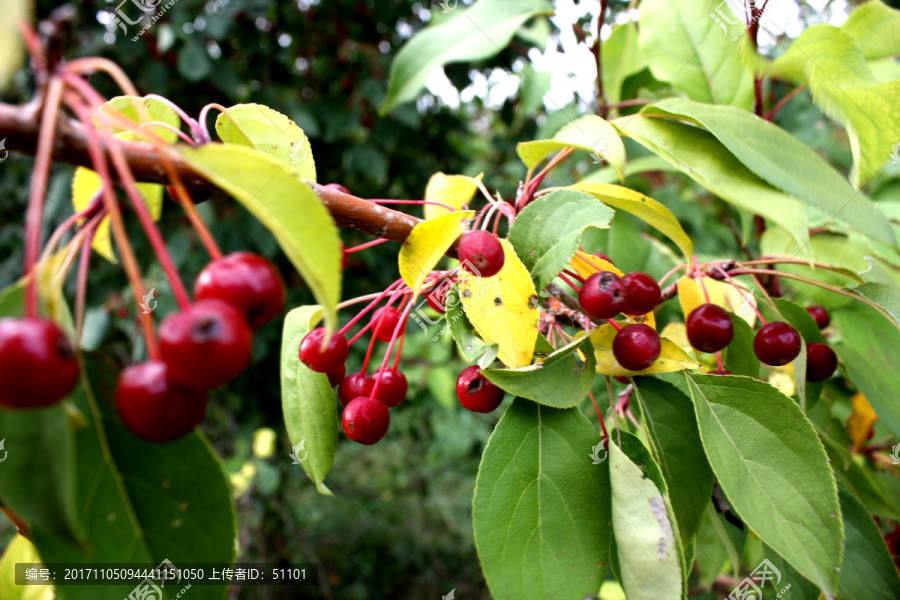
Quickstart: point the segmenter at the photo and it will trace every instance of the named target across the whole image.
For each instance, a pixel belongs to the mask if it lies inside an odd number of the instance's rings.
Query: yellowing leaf
[[[474,178],[462,175],[447,175],[439,171],[431,177],[426,188],[424,200],[428,202],[434,202],[444,204],[452,207],[456,210],[460,210],[471,201],[477,189],[477,183],[483,179],[483,173]],[[429,204],[425,204],[424,209],[424,217],[427,220],[450,212],[443,207]]]
[[[538,335],[539,303],[536,289],[527,269],[522,263],[507,240],[501,239],[505,254],[505,262],[501,271],[492,277],[478,278],[461,269],[459,284],[463,308],[476,331],[486,342],[497,344],[499,350],[498,357],[505,366],[512,368],[524,367],[531,364]]]
[[[399,255],[399,272],[405,283],[417,294],[429,272],[431,272],[454,242],[464,231],[463,221],[474,217],[475,211],[460,211],[448,213],[417,224],[402,245]]]
[[[658,230],[669,238],[682,252],[687,260],[693,253],[692,242],[677,219],[666,206],[649,197],[627,188],[621,186],[602,183],[575,184],[569,188],[588,193],[609,206],[632,214]]]
[[[132,96],[119,96],[111,99],[98,108],[97,113],[92,120],[102,132],[104,129],[101,123],[107,123],[114,134],[121,139],[132,140],[147,139],[121,125],[121,118],[136,124],[145,123],[165,123],[176,129],[180,128],[181,121],[175,112],[168,106],[158,100]],[[169,128],[152,125],[143,129],[171,144],[177,139],[177,134]],[[106,114],[116,119],[99,119],[98,115]]]
[[[581,277],[586,278],[594,273],[602,271],[607,271],[615,273],[621,277],[625,274],[611,263],[598,257],[586,253],[578,250],[570,262],[570,265]],[[655,315],[651,312],[644,315],[634,316],[628,317],[629,321],[637,323],[645,323],[656,329]]]
[[[559,130],[553,139],[518,143],[517,152],[528,168],[532,168],[550,153],[569,147],[585,150],[591,154],[595,164],[606,162],[615,170],[620,179],[624,181],[624,170],[626,159],[625,147],[617,130],[607,121],[596,115],[586,115],[573,121]]]
[[[7,547],[0,559],[0,598],[7,600],[53,600],[55,597],[53,585],[34,582],[27,585],[16,585],[15,580],[16,563],[41,563],[41,559],[35,546],[26,538],[19,534],[14,537]]]
[[[756,315],[754,308],[756,307],[756,300],[751,289],[743,293],[729,283],[704,277],[702,286],[698,279],[686,276],[678,280],[678,294],[684,316],[686,320],[691,312],[702,304],[707,303],[705,289],[709,296],[709,302],[720,306],[742,318],[752,327],[755,323]]]
[[[97,173],[84,167],[78,167],[72,180],[72,201],[75,212],[80,212],[87,208],[101,190],[102,182]],[[150,183],[138,183],[137,187],[143,198],[154,221],[158,220],[161,215],[163,199],[163,189],[161,185]],[[97,253],[113,263],[117,262],[111,243],[109,218],[105,217],[99,224],[92,243],[92,247]]]
[[[21,67],[25,54],[19,23],[30,23],[32,19],[32,3],[27,0],[13,0],[3,2],[3,19],[0,19],[0,89],[4,89],[9,84],[14,73]]]
[[[874,410],[863,393],[859,392],[852,397],[852,412],[846,423],[847,432],[857,451],[865,446],[869,434],[878,418]]]
[[[660,357],[647,369],[640,371],[631,371],[621,366],[615,358],[612,348],[613,341],[617,332],[613,325],[607,324],[600,327],[590,334],[590,338],[595,347],[596,369],[598,373],[613,376],[629,376],[680,371],[687,369],[698,369],[702,366],[675,343],[665,338],[661,338],[661,350]]]

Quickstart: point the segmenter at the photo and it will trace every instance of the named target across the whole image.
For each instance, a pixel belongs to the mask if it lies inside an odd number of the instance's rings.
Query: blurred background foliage
[[[575,116],[596,110],[595,99],[573,93],[568,105],[544,100],[552,74],[535,72],[528,59],[559,43],[560,20],[540,19],[498,56],[475,64],[449,65],[444,72],[462,100],[449,103],[430,91],[383,117],[378,115],[392,59],[399,47],[433,17],[427,4],[406,0],[354,1],[180,0],[137,42],[117,31],[106,13],[117,3],[82,1],[67,58],[100,55],[119,63],[142,92],[164,95],[195,116],[204,104],[262,103],[286,114],[303,128],[311,141],[320,182],[340,182],[362,198],[420,199],[432,172],[484,174],[487,186],[510,198],[526,172],[515,154],[516,142],[549,136]],[[274,321],[255,337],[254,367],[226,388],[214,392],[204,430],[221,454],[234,483],[240,529],[240,562],[319,562],[327,576],[309,597],[369,600],[381,598],[438,598],[455,588],[459,598],[488,598],[471,534],[471,500],[480,454],[501,411],[480,416],[462,410],[455,398],[455,378],[462,368],[448,335],[435,342],[412,327],[401,365],[410,382],[409,400],[394,411],[390,435],[376,447],[362,447],[343,439],[328,484],[336,497],[319,496],[300,468],[288,460],[290,448],[281,414],[278,369],[281,321]],[[674,212],[696,243],[698,256],[733,257],[748,219],[680,175],[656,170],[628,178],[627,185],[659,199]],[[124,363],[142,358],[134,306],[122,269],[93,256],[84,346],[109,352]],[[230,199],[217,195],[199,207],[224,251],[249,250],[266,256],[282,268],[289,285],[289,308],[312,301],[311,296],[265,229]],[[626,271],[642,269],[659,278],[674,265],[671,249],[627,215],[618,215],[609,231],[594,231],[584,238],[587,250],[607,253]],[[11,154],[0,174],[0,289],[21,276],[24,213],[31,159]],[[779,113],[777,121],[846,172],[852,162],[844,132],[826,121],[804,92]],[[344,282],[345,299],[378,291],[397,278],[395,243],[351,255]],[[207,261],[201,244],[174,203],[167,201],[161,226],[182,276],[190,283]],[[149,289],[156,287],[159,319],[175,308],[174,298],[134,219],[129,224]],[[73,168],[57,164],[48,190],[47,233],[71,213],[69,190]],[[564,185],[586,175],[612,179],[579,152],[548,178],[547,185]],[[650,96],[662,86],[645,70],[625,80],[623,98]],[[3,100],[25,102],[31,95],[31,71],[22,69]],[[270,588],[243,588],[233,598],[303,598],[303,594]],[[584,1],[575,10],[585,31],[595,31],[597,3]],[[519,74],[520,85],[504,95],[490,93],[509,73]],[[341,233],[348,248],[370,238],[346,229]],[[91,82],[108,96],[116,94],[109,81],[95,75]],[[815,22],[821,12],[804,3],[799,18]],[[38,1],[35,16],[45,18],[58,3]],[[609,23],[627,9],[627,2],[611,1]],[[5,519],[0,522],[0,542],[7,543],[14,530]],[[349,366],[360,366],[365,345],[353,348]],[[874,194],[897,174],[888,171],[873,187]],[[628,142],[630,160],[647,153]],[[778,84],[770,91],[775,99],[789,92]]]

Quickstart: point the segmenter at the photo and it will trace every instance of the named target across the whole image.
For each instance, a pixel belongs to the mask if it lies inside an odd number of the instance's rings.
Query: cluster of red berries
[[[286,294],[284,283],[276,268],[264,258],[248,252],[237,252],[210,262],[199,275],[194,288],[195,302],[188,308],[167,317],[159,328],[160,359],[128,366],[121,374],[115,396],[117,410],[124,424],[136,435],[149,441],[162,442],[179,438],[193,430],[205,416],[208,391],[233,379],[249,365],[251,360],[253,332],[279,314],[283,308]]]
[[[645,272],[630,272],[621,277],[610,271],[602,271],[590,275],[582,284],[578,298],[583,311],[594,319],[611,319],[619,314],[636,316],[648,313],[658,304],[661,298],[661,290],[657,282]],[[613,352],[620,365],[631,371],[639,371],[650,367],[659,357],[661,350],[661,343],[658,333],[651,327],[645,324],[630,324],[618,330],[613,342]]]

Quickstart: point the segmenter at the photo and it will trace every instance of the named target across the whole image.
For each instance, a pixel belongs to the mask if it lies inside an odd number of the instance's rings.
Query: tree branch
[[[399,211],[393,210],[315,183],[307,182],[320,197],[338,225],[356,229],[377,237],[403,242],[420,219]],[[0,102],[0,139],[6,139],[6,149],[32,155],[36,152],[39,126],[39,107],[35,104],[17,106]],[[93,168],[87,146],[87,138],[82,125],[77,121],[61,117],[53,150],[53,159],[78,166]],[[141,142],[118,140],[136,181],[170,184],[169,178],[164,168],[158,151],[150,145]],[[172,168],[187,188],[209,190],[215,187],[200,174],[175,156],[170,156]],[[108,150],[108,143],[104,139],[102,143],[104,150]]]

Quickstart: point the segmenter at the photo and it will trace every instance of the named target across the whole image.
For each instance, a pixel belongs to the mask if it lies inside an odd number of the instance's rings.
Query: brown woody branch
[[[338,225],[350,227],[378,237],[403,242],[420,219],[399,211],[393,210],[315,183],[310,183],[332,215]],[[5,138],[7,149],[32,156],[36,151],[38,135],[38,104],[14,105],[0,103],[0,140]],[[66,163],[92,168],[92,164],[87,147],[87,140],[82,123],[68,118],[60,118],[53,154],[55,159]],[[127,161],[137,181],[168,184],[169,181],[158,152],[153,146],[139,142],[119,140],[118,144],[123,148]],[[213,185],[186,163],[173,156],[173,166],[184,185],[194,189],[213,189]],[[108,142],[102,141],[105,149]]]

